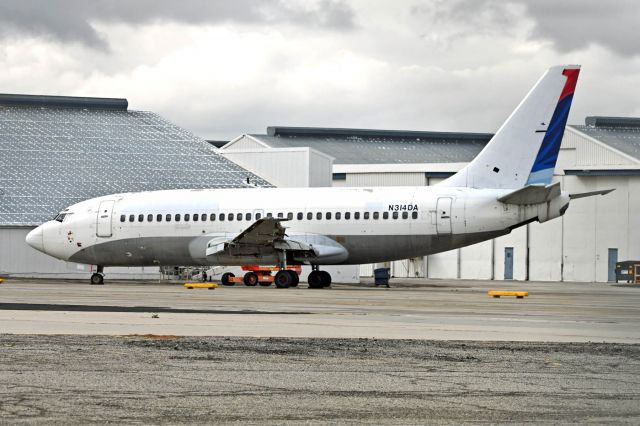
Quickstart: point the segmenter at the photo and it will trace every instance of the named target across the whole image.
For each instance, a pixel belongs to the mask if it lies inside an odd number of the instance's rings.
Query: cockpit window
[[[59,222],[63,222],[64,218],[65,218],[67,213],[59,213],[54,219],[54,220]]]

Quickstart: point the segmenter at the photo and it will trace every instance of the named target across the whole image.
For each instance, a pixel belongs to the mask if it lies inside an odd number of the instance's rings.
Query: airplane
[[[297,285],[300,277],[286,266],[308,264],[313,268],[307,279],[310,288],[330,287],[332,277],[320,266],[377,263],[428,255],[470,245],[504,235],[530,222],[545,222],[564,215],[572,199],[607,194],[610,190],[571,194],[561,190],[559,182],[551,182],[580,69],[577,65],[551,67],[542,76],[475,159],[457,173],[437,185],[421,187],[187,189],[116,194],[98,197],[72,205],[29,233],[25,241],[32,247],[58,259],[97,266],[97,271],[91,277],[91,284],[104,284],[104,266],[151,266],[276,265],[281,268],[274,277],[279,289]],[[250,276],[245,276],[246,285],[256,285]]]

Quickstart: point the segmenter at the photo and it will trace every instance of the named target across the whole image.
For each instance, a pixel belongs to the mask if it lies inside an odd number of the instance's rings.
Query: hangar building
[[[106,194],[164,189],[244,187],[248,178],[256,186],[271,186],[268,182],[219,155],[210,144],[152,112],[128,110],[127,99],[62,97],[54,96],[0,95],[0,273],[15,276],[89,277],[89,267],[57,260],[33,249],[25,243],[25,235],[36,226],[50,219],[64,208],[79,201]],[[158,267],[152,268],[108,268],[109,277],[123,277],[158,276]]]
[[[584,125],[567,126],[554,177],[568,192],[584,192],[612,188],[617,190],[607,196],[575,200],[563,218],[542,224],[534,223],[518,229],[506,236],[453,251],[391,263],[392,273],[398,277],[541,280],[546,281],[611,281],[616,260],[640,260],[640,173],[640,118],[588,117]],[[244,134],[231,141],[220,149],[220,153],[278,186],[379,186],[432,185],[455,173],[480,152],[493,135],[481,133],[457,133],[318,128],[269,127],[266,134]],[[370,276],[375,265],[362,265],[361,276]]]

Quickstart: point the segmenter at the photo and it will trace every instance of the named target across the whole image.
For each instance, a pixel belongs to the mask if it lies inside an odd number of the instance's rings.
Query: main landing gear
[[[331,286],[331,275],[326,271],[320,271],[318,265],[312,265],[312,272],[309,274],[308,279],[309,288],[317,289]]]
[[[103,285],[104,283],[104,276],[103,272],[104,268],[103,266],[97,266],[97,272],[93,273],[90,279],[91,286],[92,285]]]

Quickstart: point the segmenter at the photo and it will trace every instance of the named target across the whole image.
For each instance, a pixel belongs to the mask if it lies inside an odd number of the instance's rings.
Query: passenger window
[[[418,217],[418,213],[417,211],[413,211],[412,214],[412,219],[417,219]]]
[[[349,212],[345,212],[345,220],[349,220],[350,218],[351,213]]]
[[[257,220],[261,219],[262,215],[261,213],[256,213],[256,220]]]
[[[143,222],[144,220],[144,216],[143,214],[139,214],[138,217],[138,222]]]
[[[327,220],[330,220],[332,215],[331,212],[327,212],[325,216]]]
[[[175,214],[175,220],[176,222],[180,221],[181,217],[181,215],[179,214]]]
[[[165,215],[166,222],[170,222],[172,218],[172,215],[170,214],[166,214],[166,217]]]
[[[290,220],[294,219],[293,218],[293,213],[291,212],[290,211],[287,215],[287,219]]]
[[[184,221],[189,221],[190,219],[190,214],[185,214],[184,217]]]
[[[402,214],[402,218],[404,219],[408,219],[408,212],[404,211]]]
[[[284,216],[285,215],[281,212],[279,212],[277,216],[279,218],[283,218]]]
[[[383,214],[382,218],[386,220],[387,218],[388,220],[389,216],[388,212],[383,212]]]
[[[360,219],[360,212],[354,212],[354,219],[356,220]]]
[[[215,213],[211,213],[210,216],[210,221],[215,221],[216,218],[216,214]]]
[[[153,222],[153,214],[148,214],[147,217],[147,221],[149,222]]]
[[[313,214],[312,212],[308,212],[306,217],[308,221],[309,220],[312,220],[313,218]]]
[[[298,212],[297,214],[297,218],[298,220],[302,220],[304,216],[302,212]]]
[[[365,212],[364,215],[364,219],[369,219],[370,215],[370,212]],[[378,219],[377,213],[378,212],[374,213],[373,217],[375,218],[373,219]]]
[[[269,212],[265,215],[268,217],[273,217],[273,214],[270,212]]]
[[[219,216],[219,221],[224,221],[225,219],[225,215],[224,213],[220,213]]]
[[[393,212],[393,216],[392,214],[393,219],[398,219],[399,214],[397,213],[399,212]]]
[[[237,213],[236,216],[236,220],[238,221],[242,221],[242,217],[243,217],[242,213]]]
[[[157,222],[161,222],[162,220],[162,214],[157,214],[156,216],[156,220]]]
[[[335,216],[336,220],[340,220],[341,218],[341,214],[340,212],[336,212]]]
[[[200,220],[202,221],[206,221],[207,215],[203,213],[204,214],[201,214]]]
[[[321,220],[322,218],[322,214],[323,213],[320,212],[316,213],[316,216],[317,220]]]
[[[246,213],[245,216],[245,220],[250,221],[252,217],[252,214],[250,213]]]
[[[193,214],[193,221],[195,222],[199,220],[199,215],[197,214]]]
[[[234,217],[234,214],[232,213],[228,213],[227,217],[228,221],[233,221]]]
[[[120,222],[125,222],[126,220],[126,215],[121,215],[120,218]]]

